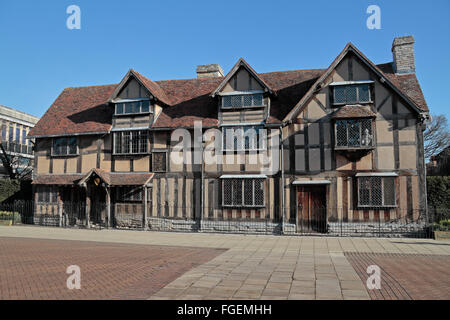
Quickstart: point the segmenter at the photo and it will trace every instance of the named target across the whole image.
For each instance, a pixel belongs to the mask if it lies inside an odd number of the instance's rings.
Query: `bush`
[[[20,181],[16,180],[4,179],[0,179],[0,202],[2,202],[9,198],[13,196],[20,191],[21,187]]]
[[[14,220],[15,222],[19,222],[21,221],[21,217],[19,213],[20,212],[4,211],[0,211],[0,220]]]
[[[428,205],[434,208],[450,208],[450,176],[428,176],[427,179],[427,187],[428,201]]]

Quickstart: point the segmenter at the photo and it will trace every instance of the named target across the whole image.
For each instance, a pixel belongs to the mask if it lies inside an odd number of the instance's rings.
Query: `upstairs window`
[[[266,132],[263,126],[234,126],[230,127],[223,127],[223,151],[249,151],[266,150]]]
[[[144,100],[140,101],[136,101],[126,102],[116,103],[115,108],[115,114],[117,115],[130,114],[149,113],[150,111],[150,102],[147,100]]]
[[[336,148],[369,148],[373,146],[372,119],[342,119],[340,120],[336,120],[335,128],[336,144]]]
[[[262,107],[263,105],[263,96],[262,92],[257,94],[248,94],[234,95],[230,95],[222,96],[222,108],[226,109],[237,108],[258,107]]]
[[[341,85],[337,85],[333,87],[334,104],[347,104],[366,103],[371,102],[370,86],[367,82],[363,84]]]
[[[155,172],[166,172],[167,168],[167,153],[164,151],[155,151],[155,149],[152,153],[152,171]]]
[[[61,138],[55,138],[53,141],[52,155],[56,156],[60,156],[77,155],[78,153],[78,148],[77,141],[76,137],[63,137]]]
[[[242,178],[227,178],[223,180],[223,190],[222,197],[223,201],[223,206],[228,207],[262,207],[265,205],[264,196],[264,179]]]
[[[368,176],[358,177],[358,206],[363,207],[395,207],[396,203],[395,182],[394,177]]]
[[[122,131],[114,133],[114,154],[142,154],[148,152],[148,132],[145,130],[138,130],[134,131]]]

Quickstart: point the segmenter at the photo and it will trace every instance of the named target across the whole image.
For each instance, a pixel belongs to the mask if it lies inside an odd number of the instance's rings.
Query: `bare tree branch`
[[[443,115],[432,116],[432,121],[428,123],[427,127],[424,133],[424,154],[426,159],[436,155],[443,151],[444,149],[450,145],[450,134],[448,126],[447,118]]]

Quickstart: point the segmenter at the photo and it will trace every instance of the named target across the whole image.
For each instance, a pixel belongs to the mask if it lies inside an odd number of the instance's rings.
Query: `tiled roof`
[[[77,183],[86,175],[82,174],[42,174],[40,175],[36,175],[34,176],[32,184],[47,185],[72,185]]]
[[[107,184],[111,186],[132,185],[143,185],[147,183],[152,178],[153,174],[148,172],[142,173],[111,173],[98,169],[93,169],[105,182]],[[87,174],[46,174],[36,175],[33,180],[32,184],[39,185],[72,185],[79,184],[85,178],[93,172],[91,171]]]
[[[370,108],[366,106],[356,105],[347,105],[342,107],[341,107],[334,113],[332,117],[334,118],[338,118],[342,119],[347,118],[361,118],[376,117],[376,114],[370,110]]]
[[[105,104],[111,94],[118,85],[106,85],[104,86],[94,86],[86,87],[66,88],[58,97],[30,132],[28,136],[35,136],[58,135],[97,132],[105,132],[109,131],[111,127],[113,110]]]
[[[153,177],[153,173],[147,173],[149,172],[141,173],[129,173],[111,172],[107,172],[101,169],[95,168],[84,175],[77,183],[82,184],[84,183],[92,177],[92,175],[96,175],[100,177],[106,184],[111,186],[130,185],[143,185],[149,182],[149,180]]]
[[[395,74],[393,70],[392,63],[387,63],[378,65],[379,69],[388,77],[390,81],[396,85],[403,93],[411,99],[424,111],[428,111],[428,107],[426,102],[420,85],[418,81],[415,73],[407,74]]]
[[[41,136],[85,133],[106,132],[111,129],[113,109],[106,104],[111,95],[117,87],[116,85],[70,88],[64,90],[37,124],[31,131],[29,136]],[[225,77],[158,81],[152,81],[132,69],[131,72],[147,87],[156,98],[165,104],[162,111],[153,124],[153,128],[165,128],[192,127],[195,120],[201,120],[204,127],[218,125],[217,100],[210,96]],[[271,101],[271,105],[268,123],[280,123],[306,93],[326,69],[315,69],[311,70],[299,70],[264,73],[258,74],[271,88],[275,94]],[[382,73],[406,95],[424,111],[428,110],[423,94],[415,74],[397,75],[393,72],[391,63],[376,66]]]

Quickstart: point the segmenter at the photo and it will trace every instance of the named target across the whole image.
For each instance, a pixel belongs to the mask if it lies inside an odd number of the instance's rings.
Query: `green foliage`
[[[442,220],[438,223],[434,223],[434,225],[433,229],[436,231],[450,231],[450,219],[445,219],[447,220]]]
[[[19,213],[19,212],[4,211],[0,211],[0,220],[14,220],[15,222],[19,222],[21,221],[21,217]]]
[[[428,206],[432,208],[450,209],[450,176],[428,176],[427,179]]]
[[[7,199],[11,197],[21,190],[21,185],[20,181],[16,180],[4,179],[0,179],[0,202],[2,202]]]

